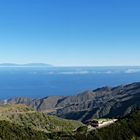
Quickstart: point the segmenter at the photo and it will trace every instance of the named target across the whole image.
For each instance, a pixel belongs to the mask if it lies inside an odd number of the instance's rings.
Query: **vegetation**
[[[139,140],[140,138],[140,111],[137,111],[132,114],[122,119],[121,119],[115,123],[109,126],[105,127],[101,129],[98,129],[93,131],[89,131],[84,127],[79,128],[75,134],[74,138],[77,140],[109,140]]]
[[[46,133],[45,132],[37,131],[28,127],[26,127],[15,124],[2,120],[0,122],[0,140],[48,140],[48,137]]]
[[[55,116],[49,115],[48,115],[45,113],[41,112],[37,112],[32,109],[27,107],[28,106],[22,105],[2,105],[4,106],[0,106],[0,120],[4,120],[17,124],[28,127],[38,130],[40,130],[46,132],[51,132],[64,131],[66,132],[71,131],[78,128],[79,127],[83,125],[83,124],[77,121],[74,121],[62,119]]]
[[[121,119],[120,119],[115,123],[109,126],[99,129],[93,130],[89,130],[87,126],[84,126],[79,123],[71,121],[67,121],[56,117],[47,115],[44,113],[38,113],[30,109],[23,106],[14,107],[12,106],[6,105],[8,106],[1,106],[0,117],[1,118],[0,123],[0,140],[140,140],[140,110],[133,113]],[[12,112],[8,109],[13,108]],[[76,129],[79,125],[80,127]],[[76,130],[74,132],[74,127]],[[5,119],[4,121],[4,117],[5,115]],[[9,110],[9,112],[6,111]]]

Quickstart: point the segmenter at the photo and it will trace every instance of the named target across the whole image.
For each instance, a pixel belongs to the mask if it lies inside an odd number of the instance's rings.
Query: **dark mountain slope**
[[[65,114],[61,116],[60,114],[60,116],[65,118],[70,119],[72,118],[76,120],[81,120],[83,122],[92,118],[117,118],[122,117],[130,113],[135,109],[139,107],[140,107],[140,95],[139,93],[131,96],[122,97],[124,98],[122,100],[120,99],[117,100],[113,99],[105,103],[101,106],[96,108],[94,108],[90,110],[80,111],[76,112],[76,111]]]
[[[60,117],[70,119],[80,120],[84,122],[86,120],[91,118],[110,117],[120,117],[125,115],[129,113],[134,109],[138,107],[140,107],[140,82],[136,83],[135,83],[127,85],[122,85],[117,87],[111,88],[113,87],[107,87],[99,88],[95,90],[91,91],[86,91],[76,96],[56,97],[48,97],[41,99],[35,99],[21,98],[11,99],[7,101],[8,103],[25,104],[32,107],[37,110],[40,111],[46,111],[52,114],[54,114]]]
[[[75,101],[75,103],[72,102],[66,105],[62,108],[57,110],[56,114],[61,117],[69,119],[82,120],[80,121],[84,122],[88,119],[95,118],[99,118],[106,117],[104,118],[113,117],[120,117],[124,116],[129,113],[136,108],[140,107],[140,83],[135,83],[128,85],[124,86],[120,86],[113,88],[102,88],[95,90],[92,92],[90,92],[90,97],[87,99],[83,100],[83,94],[85,98],[86,97],[89,96],[89,92],[82,94],[82,98],[80,103],[80,101]],[[81,94],[75,97],[76,99],[81,97]],[[67,100],[70,99],[68,96]],[[63,104],[62,101],[61,104]]]
[[[8,98],[7,103],[12,104],[24,104],[29,106],[35,109],[36,110],[40,111],[44,111],[50,109],[54,109],[57,105],[59,101],[60,100],[64,98],[65,97],[57,96],[53,96],[51,97],[47,97],[40,99],[34,99],[22,97],[15,98],[9,99]]]

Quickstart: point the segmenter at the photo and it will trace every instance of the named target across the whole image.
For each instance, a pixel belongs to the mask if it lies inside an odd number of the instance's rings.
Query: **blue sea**
[[[26,97],[39,98],[47,96],[64,96],[75,95],[82,92],[86,90],[93,90],[100,87],[107,86],[117,86],[123,84],[128,84],[134,82],[139,82],[140,80],[140,67],[0,67],[0,98],[3,99],[11,98],[16,97]]]

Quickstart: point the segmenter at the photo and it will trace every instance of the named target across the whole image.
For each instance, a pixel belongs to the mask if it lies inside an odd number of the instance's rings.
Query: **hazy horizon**
[[[53,65],[48,63],[36,62],[22,63],[16,63],[12,62],[14,63],[11,62],[7,63],[9,62],[5,63],[0,63],[0,66],[9,66],[7,65],[11,66],[10,65],[14,67],[14,66],[18,65],[16,66],[20,65],[18,66],[22,65],[21,66],[36,65],[36,66],[39,65],[46,66],[44,65],[48,66],[46,65],[50,66],[55,67],[140,67],[140,65]]]

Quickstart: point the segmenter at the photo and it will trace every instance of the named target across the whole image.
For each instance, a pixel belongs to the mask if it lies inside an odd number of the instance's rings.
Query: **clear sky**
[[[140,0],[0,0],[0,63],[30,63],[37,62],[47,63],[60,66],[98,66],[102,66],[109,65],[107,66],[118,65],[140,65]]]

